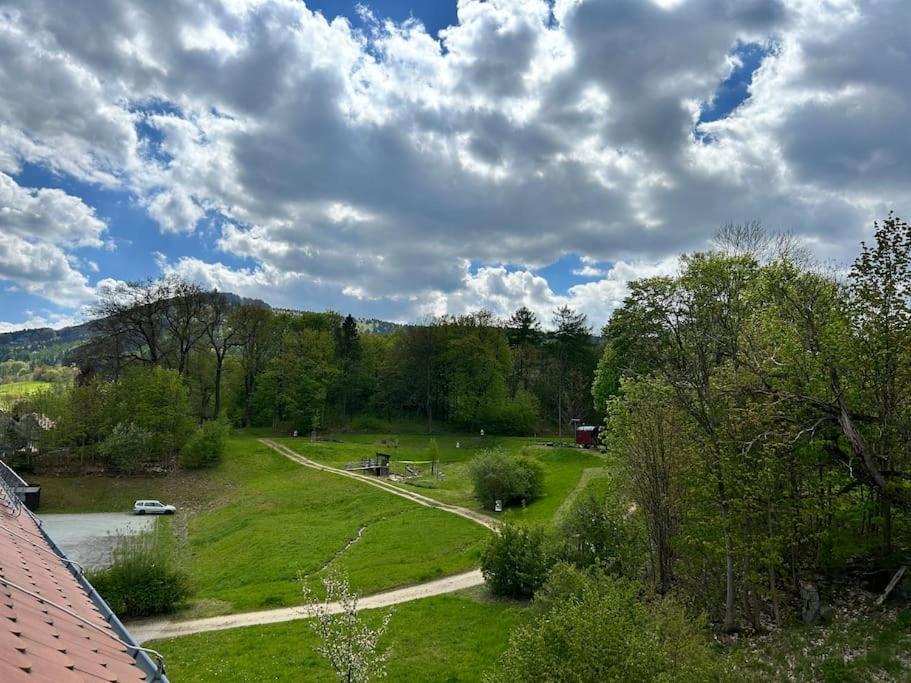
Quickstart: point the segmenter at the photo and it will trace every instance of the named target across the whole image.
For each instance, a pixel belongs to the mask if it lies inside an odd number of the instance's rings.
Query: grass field
[[[188,524],[191,574],[197,598],[206,602],[206,612],[238,611],[301,603],[298,574],[317,575],[331,566],[347,572],[354,588],[363,594],[433,579],[477,566],[480,548],[489,533],[477,524],[444,512],[420,506],[355,481],[301,467],[250,438],[232,439],[218,475],[226,484],[224,492],[207,509],[194,515]]]
[[[0,384],[0,407],[4,407],[9,406],[21,399],[53,386],[51,383],[35,381],[23,381],[4,384]]]
[[[481,450],[499,448],[514,453],[522,452],[536,459],[544,465],[545,479],[544,483],[545,495],[529,504],[525,509],[515,508],[506,510],[500,518],[516,521],[545,523],[551,521],[563,501],[577,486],[584,470],[603,466],[606,461],[590,452],[574,448],[553,448],[540,445],[539,440],[521,437],[469,437],[454,435],[435,436],[444,479],[433,478],[429,465],[418,465],[423,475],[399,484],[435,499],[477,510],[482,509],[472,493],[468,462]],[[345,463],[372,456],[379,451],[392,455],[391,467],[394,472],[404,472],[404,461],[427,461],[431,454],[430,437],[424,435],[390,436],[354,434],[339,436],[337,441],[312,442],[305,438],[280,438],[275,440],[311,459],[341,468]]]
[[[42,511],[51,512],[127,511],[136,498],[157,498],[179,507],[174,527],[180,537],[181,554],[194,590],[192,605],[184,616],[200,616],[299,604],[301,600],[301,574],[316,588],[320,574],[334,568],[347,572],[354,588],[362,594],[422,582],[476,567],[489,531],[467,520],[438,510],[425,508],[356,481],[302,467],[256,441],[256,433],[229,438],[223,460],[214,470],[136,477],[35,477],[42,486]],[[529,446],[530,439],[450,436],[436,438],[446,479],[440,481],[427,476],[411,485],[425,495],[479,510],[471,491],[467,461],[481,449],[495,445],[514,452],[523,449],[544,464],[546,495],[523,508],[508,510],[503,518],[539,522],[550,521],[564,500],[573,492],[584,470],[602,465],[604,460],[579,449]],[[353,435],[341,443],[290,439],[280,440],[311,458],[336,465],[374,454],[378,450],[393,450],[397,460],[426,460],[429,438],[416,435],[399,437],[397,450],[382,435]]]
[[[155,477],[35,477],[42,486],[42,512],[127,511],[136,498],[157,498],[179,506],[174,526],[181,537],[181,555],[189,573],[194,594],[188,617],[298,604],[302,601],[299,574],[307,575],[316,589],[321,573],[335,567],[348,573],[353,587],[363,594],[420,582],[477,567],[480,550],[490,532],[463,518],[420,506],[358,482],[302,467],[264,446],[248,435],[229,439],[223,461],[212,470]]]
[[[527,608],[516,603],[494,601],[484,598],[481,589],[425,599],[397,606],[381,646],[390,650],[387,681],[420,683],[433,682],[466,683],[480,681],[484,672],[506,647],[511,629],[526,618]],[[305,620],[273,625],[200,634],[148,644],[164,654],[170,679],[184,683],[216,681],[266,681],[323,682],[335,679],[328,665],[314,650],[318,640]],[[378,610],[371,615],[377,619],[384,612]]]
[[[41,484],[41,513],[117,512],[130,510],[135,500],[143,498],[158,499],[177,505],[182,512],[202,507],[210,503],[224,484],[220,476],[213,476],[213,472],[195,472],[177,471],[164,476],[28,476],[29,483]]]

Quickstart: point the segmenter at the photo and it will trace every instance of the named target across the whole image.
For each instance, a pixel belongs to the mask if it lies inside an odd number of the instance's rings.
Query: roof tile
[[[147,677],[74,576],[67,562],[56,554],[42,534],[33,518],[25,510],[14,515],[6,504],[0,504],[0,682],[5,683],[67,683],[144,681]],[[7,495],[0,487],[0,499]]]

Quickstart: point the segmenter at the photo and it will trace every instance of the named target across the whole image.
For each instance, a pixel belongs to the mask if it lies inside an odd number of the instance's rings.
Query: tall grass
[[[154,528],[135,534],[119,533],[113,553],[113,563],[109,568],[89,573],[88,578],[116,614],[121,617],[143,617],[172,612],[178,608],[189,595],[188,577],[179,567],[173,540],[170,536],[169,527],[157,519]]]

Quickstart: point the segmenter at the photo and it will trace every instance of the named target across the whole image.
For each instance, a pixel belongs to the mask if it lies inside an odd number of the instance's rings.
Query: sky
[[[822,261],[843,268],[888,210],[911,215],[911,49],[905,33],[911,22],[911,2],[896,0],[377,0],[159,0],[149,4],[113,0],[0,0],[0,331],[67,324],[84,319],[96,298],[114,283],[173,274],[281,307],[324,310],[405,322],[485,308],[502,317],[525,304],[546,320],[563,303],[584,311],[597,329],[623,301],[629,280],[676,272],[680,253],[709,248],[716,229],[727,223],[761,221],[770,231],[790,232]]]

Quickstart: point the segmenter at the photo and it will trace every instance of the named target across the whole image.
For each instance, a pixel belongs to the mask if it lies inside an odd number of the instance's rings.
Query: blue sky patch
[[[337,16],[345,16],[355,28],[364,28],[364,24],[357,9],[359,5],[366,5],[378,20],[391,19],[397,22],[402,22],[412,17],[421,21],[431,35],[436,36],[440,30],[457,23],[456,0],[386,0],[365,3],[361,0],[308,0],[307,5],[310,9],[319,11],[330,21]]]
[[[731,53],[740,60],[740,65],[736,66],[725,80],[721,82],[715,92],[711,101],[705,104],[696,125],[696,136],[704,142],[714,142],[714,137],[710,134],[698,130],[701,124],[724,119],[749,98],[749,90],[754,74],[767,56],[773,52],[773,47],[756,43],[739,43]]]
[[[83,269],[92,285],[102,278],[133,280],[159,276],[159,270],[154,257],[155,252],[164,253],[170,260],[185,256],[220,261],[232,267],[249,265],[248,261],[227,253],[217,252],[214,245],[224,219],[220,214],[209,212],[203,217],[193,234],[163,232],[142,206],[127,191],[106,189],[76,180],[68,176],[56,174],[43,167],[25,163],[21,172],[13,177],[20,186],[35,188],[56,188],[80,198],[88,205],[94,208],[97,216],[108,224],[106,239],[114,242],[114,249],[84,247],[71,250],[80,258],[93,261],[98,264],[100,273],[96,273]]]

